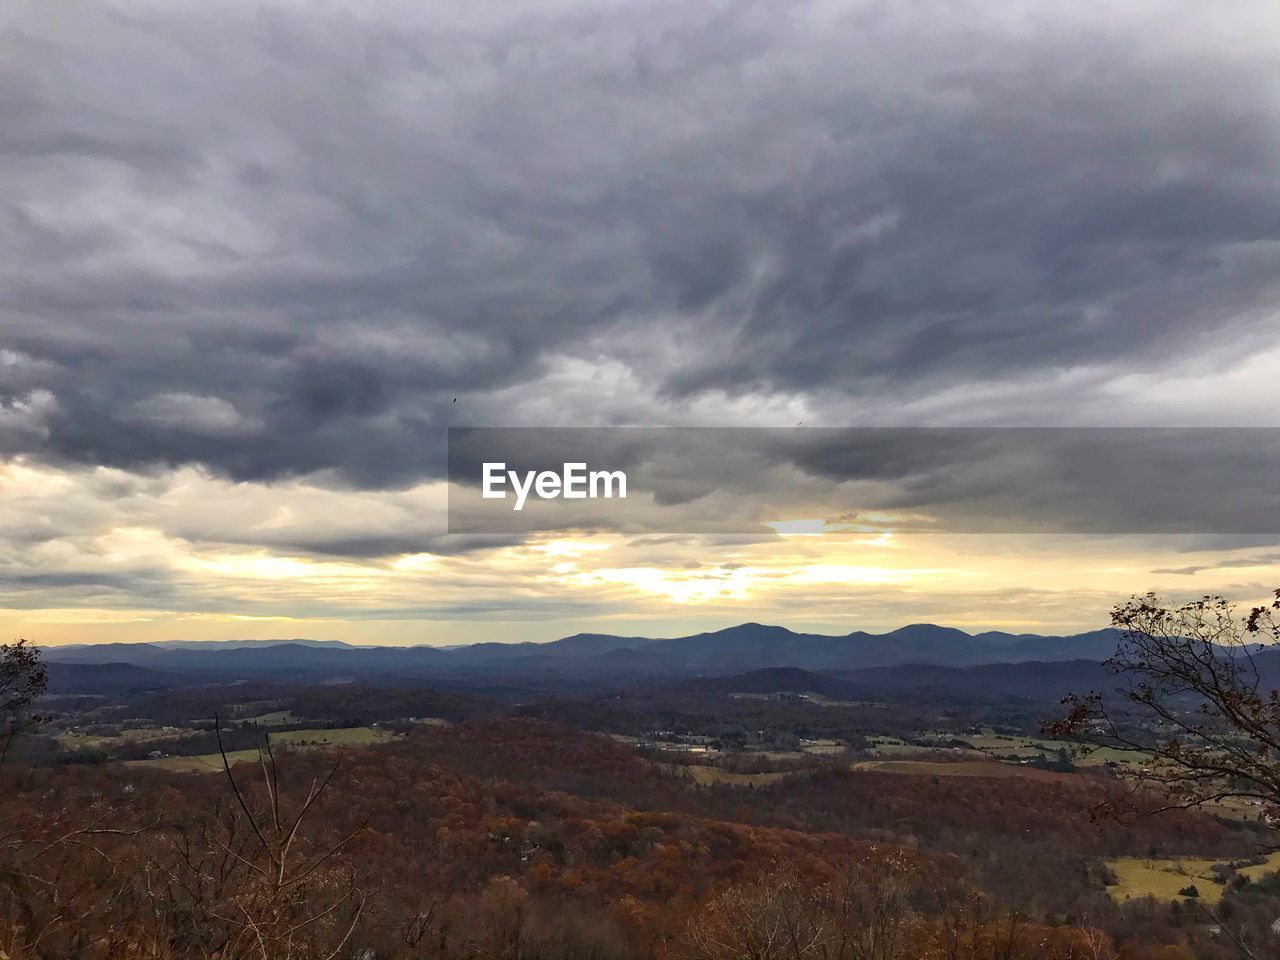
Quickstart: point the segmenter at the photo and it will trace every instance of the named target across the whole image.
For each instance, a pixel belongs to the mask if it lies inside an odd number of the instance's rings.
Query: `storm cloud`
[[[1201,4],[783,3],[292,4],[19,4],[4,35],[0,60],[0,454],[57,464],[143,469],[197,465],[237,481],[310,476],[338,488],[406,487],[444,475],[444,427],[456,424],[789,423],[796,411],[842,421],[945,419],[953,408],[986,422],[1098,420],[1091,395],[1122,378],[1184,375],[1188,359],[1223,369],[1280,344],[1272,308],[1280,281],[1279,15],[1271,3],[1234,4],[1230,14]],[[335,539],[336,553],[378,551],[405,538]],[[1138,402],[1105,412],[1150,422],[1162,407]]]

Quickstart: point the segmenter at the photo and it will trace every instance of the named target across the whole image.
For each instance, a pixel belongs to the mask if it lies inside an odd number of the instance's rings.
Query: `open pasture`
[[[282,732],[272,735],[273,744],[286,746],[293,749],[309,749],[339,746],[365,746],[389,740],[394,736],[389,731],[369,727],[298,730]],[[183,772],[214,772],[222,769],[222,758],[219,753],[201,755],[164,757],[126,762],[128,766],[160,769]],[[232,764],[248,761],[257,761],[259,755],[256,749],[228,751],[227,759]]]

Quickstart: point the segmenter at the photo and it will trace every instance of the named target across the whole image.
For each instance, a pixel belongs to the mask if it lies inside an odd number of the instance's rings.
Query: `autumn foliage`
[[[962,836],[999,851],[999,833],[1039,827],[1082,797],[1054,801],[1051,785],[832,773],[742,792],[700,787],[608,738],[535,721],[510,719],[421,731],[392,745],[347,752],[334,770],[334,755],[320,752],[282,755],[278,764],[235,766],[236,793],[222,774],[172,774],[124,766],[34,767],[7,771],[0,796],[0,948],[13,960],[29,958],[387,958],[599,960],[725,960],[735,957],[841,960],[1155,960],[1157,945],[1117,945],[1093,924],[1013,903],[975,864],[942,848]],[[1094,850],[1117,848],[1119,840],[1078,812],[1053,835],[1065,848],[1072,829]],[[1228,843],[1212,821],[1187,819],[1207,843]]]

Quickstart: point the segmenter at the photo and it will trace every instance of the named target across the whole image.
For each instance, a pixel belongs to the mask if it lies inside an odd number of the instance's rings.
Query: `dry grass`
[[[127,742],[142,742],[179,736],[191,731],[176,727],[137,727],[139,728],[122,729],[117,736],[104,736],[87,734],[75,731],[59,734],[56,739],[60,748],[65,750],[86,749],[106,749]]]
[[[1056,781],[1072,775],[1022,765],[1008,764],[988,759],[976,760],[966,759],[953,762],[921,760],[879,760],[858,762],[852,765],[853,770],[906,775],[953,777],[984,777],[1001,778],[1020,777],[1039,780]]]
[[[1157,859],[1131,857],[1108,861],[1107,865],[1117,877],[1117,882],[1108,888],[1110,895],[1118,901],[1151,896],[1159,900],[1177,900],[1182,898],[1179,890],[1195,885],[1201,901],[1212,904],[1221,899],[1224,886],[1214,882],[1210,870],[1214,865],[1224,861],[1201,858],[1179,858]],[[1273,853],[1265,863],[1241,868],[1236,872],[1254,881],[1280,869],[1280,853]]]

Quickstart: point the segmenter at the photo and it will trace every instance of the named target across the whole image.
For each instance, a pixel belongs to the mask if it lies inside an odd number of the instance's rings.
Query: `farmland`
[[[309,749],[346,746],[351,747],[364,746],[389,741],[394,737],[390,732],[372,727],[293,730],[272,735],[272,744],[292,749]],[[216,753],[202,755],[161,757],[127,762],[126,766],[160,769],[176,772],[212,772],[222,769],[222,756]],[[259,753],[257,749],[228,750],[227,759],[230,764],[259,760]]]
[[[1059,780],[1070,775],[1055,772],[1027,765],[1005,763],[989,759],[944,761],[898,759],[863,761],[853,764],[854,770],[905,775],[945,777],[990,777],[999,778],[1022,777],[1039,780],[1052,781]]]
[[[1224,861],[1201,858],[1174,858],[1156,859],[1127,857],[1108,861],[1107,866],[1115,876],[1117,882],[1109,887],[1108,891],[1115,901],[1122,901],[1150,896],[1160,900],[1176,900],[1185,896],[1182,891],[1194,887],[1198,899],[1210,904],[1217,903],[1222,897],[1226,884],[1215,879],[1213,868]],[[1221,871],[1224,877],[1242,877],[1253,883],[1261,879],[1267,874],[1280,869],[1280,853],[1273,853],[1263,862]]]

